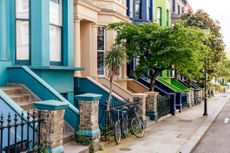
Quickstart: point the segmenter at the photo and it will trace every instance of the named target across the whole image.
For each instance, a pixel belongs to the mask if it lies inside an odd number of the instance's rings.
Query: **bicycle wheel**
[[[144,126],[142,121],[138,118],[133,118],[131,122],[131,128],[134,134],[137,138],[140,138],[144,136]]]
[[[121,140],[121,130],[120,121],[116,121],[115,123],[114,130],[114,137],[116,144],[119,144]]]
[[[122,131],[122,134],[124,138],[127,138],[128,136],[128,119],[126,116],[122,121],[121,127]]]

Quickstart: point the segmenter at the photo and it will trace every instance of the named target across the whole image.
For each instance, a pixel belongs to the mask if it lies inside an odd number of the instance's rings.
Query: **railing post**
[[[76,98],[76,100],[78,100],[79,109],[80,113],[80,121],[79,128],[76,134],[78,136],[82,136],[89,140],[89,144],[93,147],[94,151],[95,151],[99,150],[100,144],[100,139],[99,141],[100,135],[100,131],[98,121],[98,115],[99,99],[103,96],[101,95],[88,93],[88,94],[77,95]]]
[[[146,101],[146,112],[148,116],[150,116],[151,121],[152,120],[155,120],[157,123],[158,119],[157,100],[158,92],[147,92],[145,93],[149,95],[147,96]]]
[[[3,147],[2,149],[3,145],[2,147],[3,143],[3,134],[4,126],[3,128],[4,124],[4,118],[3,114],[1,114],[0,121],[0,152],[2,152]]]
[[[144,127],[147,128],[147,124],[146,113],[146,100],[147,94],[143,93],[136,93],[138,94],[134,94],[133,99],[134,104],[135,102],[139,102],[140,104],[140,114],[139,114],[142,119],[144,123]]]
[[[41,139],[41,142],[46,142],[46,146],[49,153],[62,153],[64,152],[63,143],[63,136],[64,120],[64,116],[65,110],[68,106],[68,103],[64,102],[57,101],[53,100],[48,100],[46,101],[36,102],[34,103],[35,107],[41,111],[40,114],[41,115],[45,116],[44,119],[39,126],[40,126],[40,132],[38,133],[38,137],[41,136],[38,139],[38,143],[40,143],[40,141],[39,139]]]

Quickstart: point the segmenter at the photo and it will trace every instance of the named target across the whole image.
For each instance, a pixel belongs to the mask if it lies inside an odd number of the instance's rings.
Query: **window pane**
[[[135,3],[135,16],[139,17],[140,19],[141,17],[141,4],[140,0],[136,0]]]
[[[50,29],[50,61],[57,62],[61,62],[62,57],[61,52],[61,29],[60,27],[52,26],[51,24]]]
[[[158,25],[161,25],[161,15],[162,17],[161,12],[161,8],[157,8],[157,21]]]
[[[97,52],[97,74],[100,75],[104,75],[105,74],[104,65],[104,52]]]
[[[98,31],[97,42],[97,50],[103,50],[104,52],[105,48],[104,42],[105,44],[104,37],[105,33],[104,33],[105,31],[104,27],[98,27]]]
[[[29,0],[16,0],[16,18],[23,18],[28,19],[29,17]]]
[[[60,0],[50,0],[50,23],[55,25],[62,26],[62,1]]]
[[[28,60],[29,58],[29,22],[27,21],[16,21],[16,59],[19,60]]]

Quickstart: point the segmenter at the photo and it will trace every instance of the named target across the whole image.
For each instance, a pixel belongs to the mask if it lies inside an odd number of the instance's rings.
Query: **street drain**
[[[131,149],[129,148],[120,148],[121,151],[131,151]]]

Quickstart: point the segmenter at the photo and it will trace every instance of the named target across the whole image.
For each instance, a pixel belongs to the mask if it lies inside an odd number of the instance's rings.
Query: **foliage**
[[[112,97],[112,85],[113,77],[116,75],[118,75],[119,69],[123,64],[126,64],[127,60],[126,52],[124,48],[122,46],[118,45],[115,44],[115,46],[114,44],[108,52],[107,51],[104,58],[105,64],[109,69],[110,73],[109,75],[110,79],[110,91],[108,100],[107,105],[107,109],[109,112],[110,108],[110,104]]]
[[[190,12],[186,13],[187,14],[182,15],[181,19],[185,22],[186,26],[193,26],[197,27],[201,29],[209,29],[209,33],[213,36],[211,37],[209,37],[209,39],[205,41],[205,44],[210,47],[210,49],[207,56],[206,57],[208,61],[208,66],[207,71],[209,75],[209,78],[219,75],[218,72],[221,68],[221,61],[223,61],[225,57],[224,50],[225,45],[224,44],[222,37],[222,35],[220,32],[221,26],[220,28],[219,22],[214,20],[211,18],[210,18],[209,14],[205,12],[202,10],[198,10],[198,11],[194,13]]]
[[[83,135],[75,134],[75,139],[77,143],[84,145],[89,145],[91,143],[90,139],[91,138]]]
[[[162,71],[167,69],[174,65],[175,69],[180,72],[184,74],[189,78],[193,78],[194,74],[200,73],[200,69],[204,66],[202,60],[205,54],[208,49],[203,43],[206,38],[204,32],[198,28],[194,27],[186,27],[182,22],[174,24],[172,27],[161,27],[155,23],[134,24],[132,23],[120,23],[110,24],[108,28],[118,31],[118,34],[116,40],[116,44],[125,48],[130,61],[134,58],[138,58],[139,60],[138,64],[134,72],[134,76],[137,78],[147,74],[149,70],[152,70],[148,76],[151,81],[150,84],[151,84],[150,91],[152,90],[155,84],[155,79]],[[204,52],[200,52],[201,49]]]
[[[228,57],[224,56],[221,62],[219,62],[219,68],[217,72],[216,72],[218,77],[222,77],[227,79],[230,78],[230,60],[226,58]]]
[[[95,151],[93,144],[91,144],[89,148],[89,153],[94,153]]]

